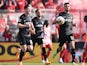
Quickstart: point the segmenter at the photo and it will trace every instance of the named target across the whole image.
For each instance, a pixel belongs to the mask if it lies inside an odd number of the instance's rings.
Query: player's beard
[[[37,15],[37,17],[42,17],[39,15]]]
[[[64,11],[68,13],[69,11],[70,10],[66,10]]]

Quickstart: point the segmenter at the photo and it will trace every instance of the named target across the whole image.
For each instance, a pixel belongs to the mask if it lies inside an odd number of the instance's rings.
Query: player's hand
[[[25,24],[26,27],[30,27],[29,24]]]
[[[34,30],[30,28],[31,29],[29,29],[31,34],[36,34]]]
[[[28,22],[24,25],[26,25],[26,27],[30,27],[30,23]]]

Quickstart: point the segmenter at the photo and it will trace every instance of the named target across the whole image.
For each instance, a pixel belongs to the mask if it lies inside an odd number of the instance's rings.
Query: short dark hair
[[[69,4],[71,3],[67,2],[65,3],[64,4],[64,5]]]
[[[32,7],[32,5],[31,4],[27,4],[24,8],[25,9],[29,8],[27,7]]]
[[[26,9],[30,6],[28,5],[27,5],[23,8]]]
[[[44,25],[46,25],[47,28],[49,24],[48,20],[45,20]]]
[[[87,24],[87,15],[85,15],[84,18],[84,22],[86,22]]]

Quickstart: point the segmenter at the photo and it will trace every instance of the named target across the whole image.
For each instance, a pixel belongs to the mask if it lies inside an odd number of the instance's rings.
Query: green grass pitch
[[[23,65],[46,65],[42,63],[27,63],[29,62],[25,63],[24,61]],[[6,62],[8,63],[0,63],[0,65],[17,65],[17,62],[11,62],[13,63]],[[72,65],[72,63],[62,63],[64,64],[58,63],[52,63],[49,65]],[[76,65],[81,65],[79,63]],[[86,65],[87,65],[87,63],[85,64]]]

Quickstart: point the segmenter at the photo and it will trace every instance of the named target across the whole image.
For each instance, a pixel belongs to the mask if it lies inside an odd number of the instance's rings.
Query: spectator
[[[24,12],[24,8],[27,3],[27,1],[25,0],[16,0],[17,4],[17,9],[18,9],[22,12]]]
[[[57,5],[53,3],[53,0],[47,0],[49,1],[45,3],[46,8],[47,8],[51,9],[49,8],[53,9],[56,8]]]
[[[31,5],[35,8],[45,8],[41,0],[32,0],[31,3]]]
[[[9,4],[5,6],[5,9],[8,11],[6,12],[12,13],[10,12],[15,12],[15,5],[11,2],[13,1],[9,0],[8,3]]]
[[[12,1],[12,3],[16,8],[17,4],[15,0],[4,0],[5,6],[6,6],[10,5],[7,3],[10,1]]]
[[[12,39],[12,34],[8,25],[6,25],[5,29],[2,35],[3,39],[3,41],[8,41],[9,43]]]

